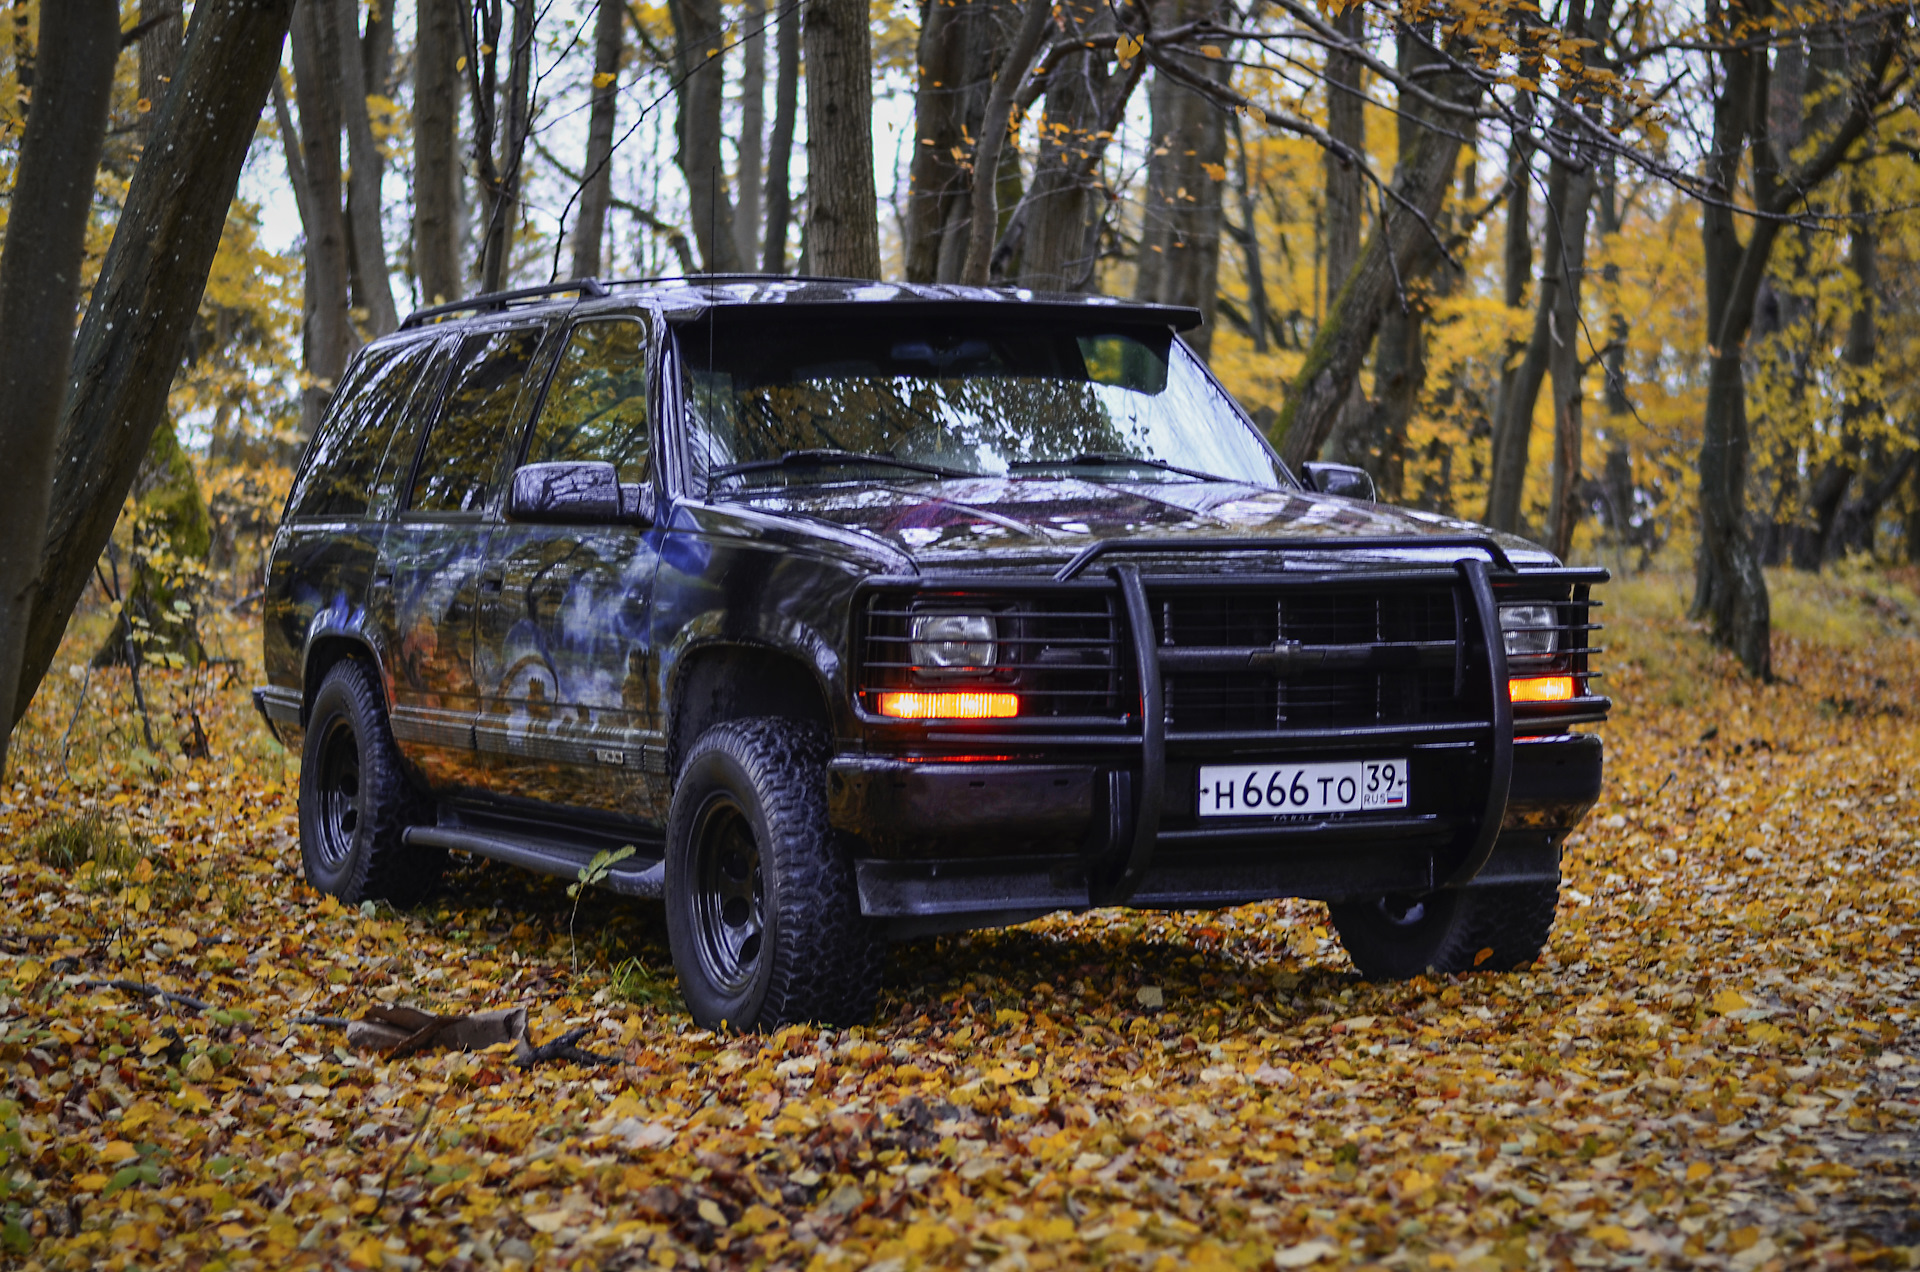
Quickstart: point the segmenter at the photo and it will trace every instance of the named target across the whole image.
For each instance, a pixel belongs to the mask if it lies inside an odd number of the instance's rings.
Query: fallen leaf
[[[1329,1242],[1318,1240],[1305,1242],[1275,1251],[1272,1262],[1276,1268],[1299,1268],[1331,1258],[1338,1253],[1338,1248]]]

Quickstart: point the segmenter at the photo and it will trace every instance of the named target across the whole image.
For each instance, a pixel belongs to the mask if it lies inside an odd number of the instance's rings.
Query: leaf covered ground
[[[1106,912],[900,947],[875,1026],[730,1039],[695,1029],[676,1001],[659,910],[590,895],[575,918],[563,884],[467,864],[440,899],[414,912],[344,908],[306,888],[297,868],[293,760],[262,735],[245,700],[246,671],[144,676],[151,740],[124,673],[70,669],[43,693],[0,798],[0,1258],[46,1268],[976,1267],[1699,1266],[1747,1269],[1920,1266],[1920,1033],[1915,978],[1920,649],[1911,594],[1877,585],[1781,580],[1780,684],[1748,683],[1679,616],[1675,578],[1612,587],[1607,795],[1571,845],[1552,950],[1531,971],[1384,985],[1359,982],[1316,904],[1282,903],[1194,916]],[[515,1068],[506,1050],[384,1059],[347,1050],[340,1029],[299,1018],[357,1016],[375,1002],[454,1012],[525,1005],[536,1043],[584,1026],[583,1046],[618,1063]],[[184,996],[159,999],[101,983],[116,979]]]

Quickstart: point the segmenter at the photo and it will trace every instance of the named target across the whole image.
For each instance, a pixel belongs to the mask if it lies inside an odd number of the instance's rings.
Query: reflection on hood
[[[819,520],[873,535],[903,549],[923,565],[976,560],[983,554],[1060,560],[1098,540],[1118,538],[1344,538],[1474,534],[1491,536],[1510,552],[1543,561],[1546,556],[1533,544],[1455,518],[1297,490],[1276,490],[1225,482],[1180,481],[1107,484],[1078,478],[1045,479],[984,477],[941,482],[829,487],[758,493],[749,502],[762,512]]]

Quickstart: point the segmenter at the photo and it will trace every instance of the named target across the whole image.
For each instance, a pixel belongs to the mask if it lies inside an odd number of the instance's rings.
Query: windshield
[[[1055,477],[1077,473],[1130,482],[1230,481],[1270,488],[1291,484],[1254,427],[1167,329],[1071,327],[1058,320],[982,321],[863,314],[854,322],[836,315],[804,328],[793,316],[733,315],[722,312],[679,329],[695,479],[714,493],[855,481],[914,482],[978,476]]]

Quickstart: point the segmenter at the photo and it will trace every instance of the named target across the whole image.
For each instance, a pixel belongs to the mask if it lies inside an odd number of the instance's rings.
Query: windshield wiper
[[[978,475],[970,472],[902,459],[890,455],[854,452],[836,449],[809,449],[785,452],[780,458],[729,464],[712,469],[713,477],[726,477],[774,469],[869,464],[891,467],[946,478],[966,478]]]
[[[1202,480],[1223,482],[1231,479],[1154,459],[1127,455],[1115,452],[1081,452],[1070,457],[1046,460],[1016,461],[1008,464],[1010,470],[1045,468],[1090,467],[1147,467],[1179,474]]]

